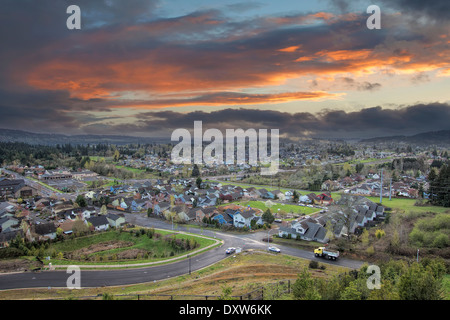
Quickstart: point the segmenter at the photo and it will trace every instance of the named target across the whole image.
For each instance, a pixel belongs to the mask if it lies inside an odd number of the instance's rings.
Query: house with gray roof
[[[19,224],[20,222],[19,220],[14,217],[8,216],[10,215],[6,215],[1,218],[0,219],[0,232],[8,232],[16,230],[20,228]]]
[[[113,227],[118,228],[122,226],[126,222],[123,214],[107,213],[106,217],[108,221],[110,226]]]
[[[247,227],[250,228],[251,226],[251,221],[256,215],[256,211],[255,211],[251,209],[250,210],[238,211],[233,217],[233,223],[234,227],[239,228]]]
[[[98,216],[92,217],[86,220],[87,222],[91,223],[94,227],[96,231],[101,231],[108,230],[109,228],[109,222],[105,215],[102,215]]]
[[[48,222],[50,223],[36,224],[34,228],[34,232],[39,235],[39,240],[44,239],[55,239],[56,237],[56,232],[57,228],[53,222]]]
[[[299,221],[286,225],[280,227],[279,232],[279,237],[285,237],[289,236],[295,239],[300,239],[308,241],[315,241],[323,243],[326,243],[330,240],[327,236],[327,229],[319,223],[313,219],[309,219],[305,220]]]

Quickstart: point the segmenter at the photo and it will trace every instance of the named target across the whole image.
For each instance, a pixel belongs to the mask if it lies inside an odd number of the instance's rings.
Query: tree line
[[[450,207],[450,161],[441,166],[438,174],[435,169],[432,167],[428,176],[429,184],[429,201],[434,205],[442,206],[446,207]]]

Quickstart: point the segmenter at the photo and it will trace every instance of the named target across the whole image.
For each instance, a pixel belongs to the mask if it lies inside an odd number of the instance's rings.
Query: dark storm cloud
[[[442,22],[446,21],[448,22],[450,11],[450,1],[446,0],[432,0],[428,1],[420,0],[382,0],[383,3],[388,6],[398,10],[401,12],[413,15],[419,17],[428,16],[428,17]]]
[[[326,1],[329,7],[341,13],[347,13],[353,10],[361,12],[365,12],[367,7],[370,5],[378,5],[383,13],[385,8],[390,8],[405,14],[413,16],[417,18],[423,17],[427,17],[438,22],[448,22],[448,20],[450,9],[450,1],[446,0],[380,0],[376,2],[368,0],[322,0]]]
[[[349,112],[341,110],[325,110],[317,114],[305,112],[293,114],[270,110],[242,109],[226,109],[209,113],[199,111],[184,113],[171,111],[147,112],[139,114],[139,120],[133,124],[101,126],[101,130],[111,132],[127,132],[131,135],[147,133],[151,135],[156,134],[169,138],[173,130],[180,128],[193,129],[194,121],[202,121],[204,130],[208,128],[217,128],[223,132],[227,129],[246,129],[250,128],[259,129],[280,129],[280,134],[287,138],[294,139],[300,137],[332,137],[336,138],[367,137],[406,134],[414,134],[422,132],[450,129],[450,104],[432,103],[430,104],[421,104],[395,109],[384,109],[380,107],[367,108],[359,111]],[[89,126],[84,129],[90,133],[97,133],[98,126]]]

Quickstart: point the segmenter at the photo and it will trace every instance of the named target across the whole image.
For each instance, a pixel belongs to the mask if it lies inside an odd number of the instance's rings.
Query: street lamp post
[[[268,244],[268,250],[270,246],[270,231],[272,231],[272,229],[269,229],[268,232],[268,240],[267,238]]]
[[[189,261],[189,275],[191,275],[191,257],[192,256],[188,255]]]

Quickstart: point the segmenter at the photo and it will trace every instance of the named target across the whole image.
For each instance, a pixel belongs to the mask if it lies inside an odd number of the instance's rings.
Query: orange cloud
[[[296,45],[298,46],[292,46],[281,49],[280,49],[277,51],[284,52],[290,52],[288,53],[294,52],[301,48],[301,45]]]
[[[188,99],[157,99],[149,101],[124,101],[113,106],[115,108],[130,108],[153,109],[172,107],[177,107],[196,106],[200,105],[205,106],[224,106],[247,105],[274,104],[296,101],[315,101],[323,99],[337,99],[344,95],[343,93],[336,93],[332,94],[321,91],[314,91],[312,92],[293,92],[273,94],[253,94],[230,92],[207,93],[201,96]]]
[[[449,69],[450,49],[442,43],[439,49],[434,49],[434,43],[427,43],[427,49],[418,40],[404,41],[400,44],[374,42],[373,48],[363,41],[346,29],[349,34],[344,34],[346,41],[342,47],[340,42],[333,43],[330,35],[321,31],[312,37],[304,36],[301,42],[290,30],[284,41],[271,41],[273,34],[258,33],[274,23],[289,25],[305,23],[321,19],[331,23],[338,17],[328,13],[320,12],[315,14],[269,18],[263,19],[258,28],[241,33],[239,41],[229,40],[228,35],[215,39],[182,41],[175,43],[157,37],[159,31],[164,35],[187,27],[196,29],[226,23],[211,13],[187,16],[179,19],[163,19],[145,24],[97,30],[64,43],[54,43],[42,50],[42,56],[49,55],[48,60],[38,61],[23,74],[28,85],[39,89],[68,91],[72,97],[86,100],[97,98],[108,99],[115,103],[128,93],[145,92],[146,96],[157,96],[179,93],[183,99],[173,101],[174,106],[198,104],[191,92],[207,92],[246,91],[250,88],[262,88],[274,85],[283,85],[287,80],[311,75],[332,77],[341,73],[352,73],[351,77],[379,72],[386,69],[407,73]],[[223,104],[268,103],[309,99],[335,98],[331,95],[303,92],[297,95],[269,94],[264,97],[252,96],[221,97],[220,101],[200,101],[209,105]],[[61,51],[66,53],[52,59],[51,53]],[[352,14],[345,17],[352,21],[360,16]],[[163,104],[157,102],[152,106],[160,108]],[[361,49],[350,49],[354,43]],[[72,53],[72,41],[77,44]],[[441,75],[446,75],[448,71],[441,71]],[[249,36],[253,30],[256,35]],[[439,36],[440,41],[446,37]]]

